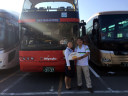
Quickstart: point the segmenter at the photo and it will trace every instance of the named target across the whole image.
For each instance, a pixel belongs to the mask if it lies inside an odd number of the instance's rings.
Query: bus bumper
[[[24,72],[45,72],[44,69],[46,67],[50,67],[54,68],[54,71],[52,72],[64,72],[65,70],[65,61],[61,61],[59,62],[42,62],[44,63],[40,62],[20,62],[20,70]]]

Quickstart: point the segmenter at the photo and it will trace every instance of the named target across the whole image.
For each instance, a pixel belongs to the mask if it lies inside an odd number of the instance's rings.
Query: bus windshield
[[[99,16],[100,28],[101,42],[100,47],[101,45],[101,49],[108,50],[126,50],[124,51],[128,50],[128,14],[116,14],[114,15],[103,15]]]
[[[35,23],[30,25],[29,26],[24,24],[21,29],[21,30],[23,29],[27,30],[24,32],[23,41],[22,39],[21,49],[24,50],[61,50],[65,49],[66,45],[68,41],[73,41],[73,43],[76,38],[77,33],[78,29],[78,25],[74,23]],[[33,27],[30,27],[31,26]]]
[[[101,29],[100,27],[101,31],[101,40],[103,41],[110,40],[114,41],[113,40],[117,41],[120,40],[124,40],[128,39],[128,14],[118,14],[120,15],[114,14],[116,15],[102,15],[98,18],[100,18],[100,23]]]

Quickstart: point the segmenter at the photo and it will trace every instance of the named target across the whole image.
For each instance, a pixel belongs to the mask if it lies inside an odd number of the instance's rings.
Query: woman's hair
[[[82,37],[78,37],[77,40],[79,39],[84,42],[83,38]]]
[[[72,41],[68,41],[67,44],[71,42],[72,44],[73,42]]]

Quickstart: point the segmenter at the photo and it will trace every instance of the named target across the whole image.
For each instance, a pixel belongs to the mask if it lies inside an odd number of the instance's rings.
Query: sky
[[[20,12],[22,9],[23,0],[0,0],[0,9],[8,9],[13,11]]]
[[[103,11],[107,11],[122,10],[128,10],[128,0],[78,0],[79,2],[79,9],[80,19],[83,20],[87,21],[89,18],[90,17],[96,13],[99,12]],[[17,12],[21,12],[22,8],[23,0],[0,0],[0,8],[9,9]]]
[[[123,10],[127,10],[128,12],[128,0],[79,0],[79,5],[80,19],[83,20],[87,21],[91,16],[98,12],[107,11]]]

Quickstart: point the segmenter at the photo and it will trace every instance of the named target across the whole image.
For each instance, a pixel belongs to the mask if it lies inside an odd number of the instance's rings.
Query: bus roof
[[[0,9],[0,15],[3,15],[5,17],[13,16],[18,19],[19,13],[18,13],[14,11],[2,9]]]
[[[31,3],[32,1],[33,6],[34,6],[39,3],[42,2],[67,2],[73,4],[74,0],[30,0]]]
[[[128,11],[106,11],[102,12],[99,12],[90,17],[87,21],[87,22],[91,20],[93,18],[100,15],[108,15],[121,14],[128,14]]]
[[[107,11],[103,12],[99,12],[98,14],[101,15],[108,15],[111,14],[109,15],[114,14],[128,14],[128,11]]]

